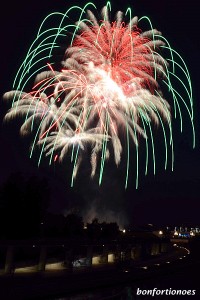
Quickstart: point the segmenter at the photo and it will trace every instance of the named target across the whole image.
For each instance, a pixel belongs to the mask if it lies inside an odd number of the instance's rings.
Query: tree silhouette
[[[104,222],[100,223],[99,222],[98,218],[94,218],[91,223],[88,223],[87,226],[87,231],[89,238],[93,239],[94,240],[98,240],[99,238],[106,239],[116,238],[119,234],[119,227],[117,223],[115,222],[108,223]]]
[[[47,181],[44,179],[40,179],[35,176],[32,176],[27,179],[25,179],[21,173],[13,173],[8,179],[0,189],[0,236],[3,238],[29,238],[41,235],[40,234],[40,228],[44,215],[49,203],[50,197],[50,192]]]
[[[64,229],[64,235],[67,236],[79,236],[83,234],[84,223],[82,217],[74,213],[72,213],[66,216],[66,217]]]

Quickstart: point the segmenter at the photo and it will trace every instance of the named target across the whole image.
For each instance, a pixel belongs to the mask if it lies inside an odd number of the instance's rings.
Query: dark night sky
[[[172,45],[184,58],[189,68],[193,84],[196,134],[197,142],[196,149],[192,151],[192,143],[189,135],[191,131],[186,126],[190,126],[188,120],[183,124],[186,128],[182,135],[177,132],[174,138],[176,147],[175,158],[175,168],[174,172],[158,170],[155,178],[151,173],[145,178],[141,178],[138,191],[131,185],[126,193],[123,192],[124,206],[129,212],[129,219],[131,223],[179,224],[184,223],[200,225],[200,195],[199,191],[200,181],[199,126],[200,105],[199,100],[199,55],[200,51],[199,34],[199,8],[196,0],[187,1],[161,0],[163,1],[153,0],[149,1],[143,0],[125,1],[113,1],[111,9],[125,11],[128,6],[133,7],[133,14],[139,16],[148,15],[156,28],[162,31],[163,35],[170,41]],[[14,5],[10,1],[4,2],[4,7],[1,11],[1,63],[1,73],[0,84],[1,94],[11,89],[13,78],[30,44],[33,40],[41,22],[48,13],[55,11],[65,12],[71,5],[83,5],[85,1],[75,1],[71,2],[62,0],[57,1],[49,0],[31,0],[26,2],[18,1]],[[10,131],[1,126],[0,168],[0,185],[4,182],[12,172],[20,171],[37,173],[33,165],[24,155],[20,145]],[[51,182],[54,201],[51,207],[57,212],[64,207],[65,197],[79,197],[72,191],[66,193],[58,177],[52,176]],[[105,2],[97,1],[98,8],[102,7]],[[1,103],[1,118],[4,112],[4,107]],[[40,170],[40,174],[47,176],[47,172]],[[98,189],[93,188],[92,192],[97,195]],[[58,190],[60,195],[56,197]]]

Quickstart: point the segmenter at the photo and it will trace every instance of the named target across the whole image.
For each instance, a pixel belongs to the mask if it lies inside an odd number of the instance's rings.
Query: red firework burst
[[[109,23],[108,21],[101,21],[101,26],[88,26],[86,30],[82,31],[81,34],[76,37],[72,45],[73,53],[71,54],[69,48],[67,52],[71,58],[75,58],[80,64],[86,64],[90,61],[92,61],[96,67],[100,67],[110,74],[110,76],[117,84],[122,86],[125,93],[128,94],[133,92],[130,88],[129,83],[133,82],[137,78],[140,82],[140,84],[143,88],[148,87],[152,94],[155,88],[156,82],[152,82],[153,70],[152,63],[148,60],[152,50],[146,46],[150,40],[149,38],[141,36],[141,31],[136,25],[132,29],[123,22],[119,24],[116,22]],[[151,77],[151,82],[148,78]]]

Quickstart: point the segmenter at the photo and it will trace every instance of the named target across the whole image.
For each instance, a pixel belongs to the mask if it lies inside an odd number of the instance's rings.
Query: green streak
[[[125,189],[127,189],[128,182],[129,172],[129,166],[130,160],[129,162],[130,156],[129,158],[130,153],[129,144],[129,135],[127,123],[126,121],[126,126],[127,142],[127,161],[126,174],[125,185]]]
[[[150,122],[149,118],[145,119],[147,120],[147,123],[149,127],[151,139],[152,150],[153,162],[153,170],[155,176],[156,167],[156,163],[155,152],[154,140],[151,126],[151,120]],[[144,109],[146,113],[147,117],[148,115],[148,114],[145,107],[144,108]]]
[[[134,118],[133,120],[134,128],[134,130],[137,142],[135,145],[136,149],[136,189],[138,189],[138,184],[139,178],[138,180],[139,172],[139,158],[138,143],[137,134],[135,124]],[[131,111],[132,119],[133,117],[133,115]]]
[[[185,71],[181,65],[176,62],[173,62],[182,70],[186,77],[189,85],[190,90],[190,94],[189,99],[190,97],[190,102],[193,103],[192,94],[192,87],[190,77],[186,71]],[[166,60],[170,61],[172,60],[168,59]]]
[[[162,102],[166,109],[168,122],[169,126],[170,136],[171,154],[172,158],[172,164],[171,169],[173,172],[174,166],[174,144],[173,140],[172,125],[169,111],[167,107],[165,102],[162,97],[159,93],[158,91],[155,91],[160,98]]]
[[[38,56],[34,53],[36,53],[38,48],[43,47],[41,46],[37,46],[36,49],[32,50],[32,48],[37,41],[37,39],[35,39],[31,45],[25,58],[23,62],[18,70],[13,83],[13,88],[15,88],[15,85],[20,72],[21,72],[21,69],[26,69],[26,61],[27,63],[28,70],[26,72],[28,73],[30,70],[32,61],[35,56]],[[56,34],[52,34],[52,35],[45,38],[40,44],[46,40],[53,37]],[[51,49],[52,47],[52,43],[47,43],[49,44],[44,44],[43,46],[47,45],[51,45],[51,47],[49,47],[43,50]],[[54,28],[46,31],[46,32],[51,31],[52,31],[56,28]],[[26,71],[22,71],[22,75],[21,74],[20,78],[23,76],[23,73]],[[50,54],[48,54],[47,56],[49,59],[50,55]],[[59,47],[57,46],[56,46],[53,44],[54,47]],[[19,80],[20,83],[20,79]]]
[[[106,129],[104,135],[106,137],[104,141],[103,142],[102,150],[101,161],[100,173],[99,178],[99,185],[101,185],[103,176],[104,167],[105,163],[105,159],[107,146],[107,136],[106,132],[108,132],[109,123],[109,119],[107,111],[106,114]]]
[[[152,107],[153,107],[154,111],[156,111],[156,112],[158,116],[162,127],[164,139],[165,145],[165,171],[167,167],[168,154],[167,149],[168,151],[167,144],[166,134],[162,119],[159,112],[156,107],[152,102],[150,102]]]
[[[188,112],[188,116],[189,115],[192,127],[193,137],[193,148],[195,148],[195,142],[196,144],[195,139],[196,141],[195,134],[195,130],[192,116],[190,111],[183,98],[174,88],[175,93],[180,97],[185,107]]]
[[[73,42],[73,41],[75,37],[76,33],[78,30],[79,25],[82,21],[81,19],[84,12],[85,14],[85,8],[91,4],[96,10],[96,6],[91,2],[89,2],[82,8],[79,7],[80,11],[81,9],[81,15],[80,13],[79,19],[77,23],[78,23],[76,27],[72,36],[71,43],[71,47]]]
[[[171,57],[172,61],[173,68],[173,72],[175,72],[174,58],[173,53],[174,52],[173,47],[172,49],[167,39],[161,35],[155,35],[155,37],[159,37],[158,38],[163,40],[167,43],[168,47],[167,47],[163,45],[163,47],[161,44],[160,48],[165,48],[169,50],[170,52]]]
[[[74,183],[74,173],[76,166],[78,157],[78,153],[80,148],[79,144],[76,152],[76,155],[74,165],[72,173],[71,183],[71,187],[73,187]]]
[[[138,110],[143,124],[143,128],[146,136],[145,140],[146,148],[146,157],[145,172],[145,176],[147,175],[148,171],[148,151],[149,153],[148,144],[147,134],[146,130],[145,122],[146,122],[147,123],[145,114],[143,112],[142,108],[138,107]],[[145,121],[144,123],[144,119]]]
[[[45,68],[47,66],[43,66],[41,67],[31,74],[27,79],[21,89],[20,93],[22,94],[23,90],[25,87],[28,81],[39,71]],[[14,98],[13,100],[12,107],[14,104]],[[17,103],[16,110],[17,110],[18,105]],[[36,61],[35,65],[37,63]]]
[[[182,80],[176,75],[170,72],[170,74],[174,76],[182,85],[186,91],[187,94],[190,100],[191,100],[191,98],[188,90],[186,86]],[[192,111],[192,106],[191,109],[191,114],[193,110]],[[193,118],[193,114],[191,117]],[[190,102],[191,104],[191,101]]]
[[[183,62],[185,69],[187,73],[188,83],[190,87],[190,92],[191,96],[190,99],[191,109],[192,119],[193,117],[193,101],[192,88],[190,76],[187,66],[185,62],[179,53],[173,49],[171,49],[181,60]],[[169,49],[169,48],[165,46],[160,46],[163,48]]]
[[[155,40],[155,36],[154,31],[152,24],[152,23],[149,17],[145,16],[141,17],[138,21],[139,22],[144,19],[146,19],[148,22],[150,26],[152,31],[153,41]],[[154,46],[154,51],[155,49],[155,44]]]
[[[183,124],[182,115],[179,103],[176,96],[174,92],[175,90],[173,87],[172,90],[173,98],[178,108],[180,119],[180,129],[182,133]],[[169,88],[169,84],[165,81],[163,79],[163,81]],[[175,114],[175,118],[176,120],[176,116]]]

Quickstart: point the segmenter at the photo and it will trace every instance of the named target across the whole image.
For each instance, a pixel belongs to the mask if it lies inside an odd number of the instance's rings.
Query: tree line
[[[62,238],[85,237],[93,240],[115,238],[119,233],[119,228],[116,222],[110,222],[112,223],[100,222],[96,217],[90,223],[84,224],[82,216],[78,213],[73,211],[66,215],[49,213],[48,210],[51,199],[51,190],[47,179],[38,177],[33,175],[29,177],[24,176],[20,173],[14,173],[7,180],[0,188],[0,239],[20,239],[43,238]]]

